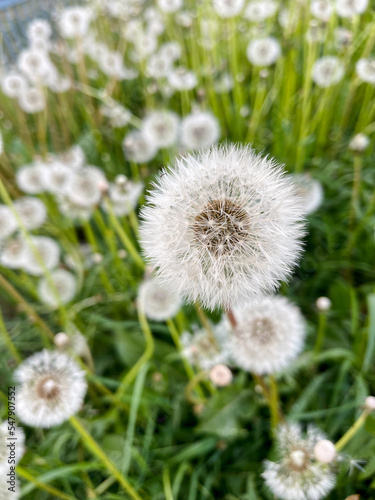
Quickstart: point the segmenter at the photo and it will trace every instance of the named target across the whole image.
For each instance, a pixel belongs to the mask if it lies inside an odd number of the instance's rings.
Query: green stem
[[[365,409],[359,417],[343,436],[340,439],[336,444],[335,446],[337,451],[340,451],[354,436],[364,424],[370,412],[369,410]]]
[[[318,326],[318,331],[314,350],[315,354],[317,354],[321,351],[323,344],[325,336],[326,322],[326,314],[322,312],[323,313],[319,313]]]
[[[13,343],[10,335],[8,331],[4,322],[2,314],[0,308],[0,332],[4,337],[5,343],[12,355],[15,360],[18,364],[22,362],[22,359],[16,348]]]
[[[74,500],[74,497],[66,494],[49,485],[42,482],[33,476],[28,472],[24,469],[22,467],[18,466],[16,470],[17,474],[21,477],[32,483],[41,489],[51,494],[55,498],[60,498],[64,500]]]

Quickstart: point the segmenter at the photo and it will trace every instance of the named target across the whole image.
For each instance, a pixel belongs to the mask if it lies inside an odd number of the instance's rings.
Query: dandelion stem
[[[73,416],[74,417],[70,417],[70,422],[72,425],[82,437],[84,443],[87,447],[97,458],[101,460],[106,467],[108,471],[112,474],[121,485],[134,500],[142,500],[141,498],[128,481],[120,472],[101,448],[91,436],[77,418]]]
[[[325,313],[321,312],[320,314],[319,312],[318,325],[318,331],[314,350],[315,354],[317,354],[321,351],[323,344],[325,336],[326,322],[327,317]]]
[[[366,409],[365,409],[359,417],[343,436],[338,441],[335,446],[337,451],[339,451],[350,441],[363,425],[365,422],[367,418],[370,413],[370,410]]]

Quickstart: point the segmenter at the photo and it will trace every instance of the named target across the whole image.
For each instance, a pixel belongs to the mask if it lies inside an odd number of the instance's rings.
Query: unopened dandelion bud
[[[369,411],[375,411],[375,396],[367,396],[365,400],[365,409],[367,409]]]
[[[209,377],[212,383],[217,386],[222,387],[229,385],[232,381],[233,377],[233,375],[230,369],[226,366],[222,364],[219,364],[212,367],[209,374]]]
[[[54,343],[58,349],[64,349],[68,347],[70,343],[70,337],[64,332],[60,332],[56,334],[54,338]]]
[[[322,296],[323,297],[319,297],[316,301],[316,307],[320,312],[324,312],[329,311],[332,305],[331,301],[329,298]]]
[[[333,462],[336,457],[337,452],[334,443],[326,439],[318,441],[315,445],[314,450],[314,455],[316,459],[320,462],[325,463],[329,463]]]

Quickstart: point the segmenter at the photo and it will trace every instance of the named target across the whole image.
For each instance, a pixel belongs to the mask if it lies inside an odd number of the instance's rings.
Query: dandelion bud
[[[371,411],[375,411],[375,396],[367,396],[365,400],[365,406],[366,410]]]
[[[316,308],[321,312],[325,312],[329,310],[330,309],[332,304],[330,299],[322,296],[323,297],[319,297],[316,301]]]
[[[70,339],[68,335],[64,332],[60,332],[56,334],[54,338],[54,342],[57,348],[61,349],[65,349],[70,343]]]
[[[117,256],[121,259],[125,259],[127,257],[127,253],[124,249],[120,249],[119,251],[118,249]]]
[[[212,367],[209,374],[209,377],[212,383],[217,386],[222,387],[229,385],[232,381],[233,377],[231,370],[226,366],[222,364],[219,364]]]
[[[92,259],[95,264],[100,264],[102,262],[103,258],[103,256],[99,253],[95,253],[92,255]]]
[[[334,444],[328,440],[324,439],[319,441],[315,444],[314,451],[314,455],[316,459],[320,462],[325,463],[331,463],[335,459],[336,455],[336,449]]]

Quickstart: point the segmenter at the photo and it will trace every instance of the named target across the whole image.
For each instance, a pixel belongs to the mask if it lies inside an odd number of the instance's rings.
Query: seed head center
[[[200,214],[196,216],[193,225],[193,229],[195,236],[199,243],[204,245],[209,252],[215,255],[220,255],[229,253],[241,244],[245,239],[249,229],[249,218],[247,213],[242,207],[227,199],[211,200],[204,208]]]

